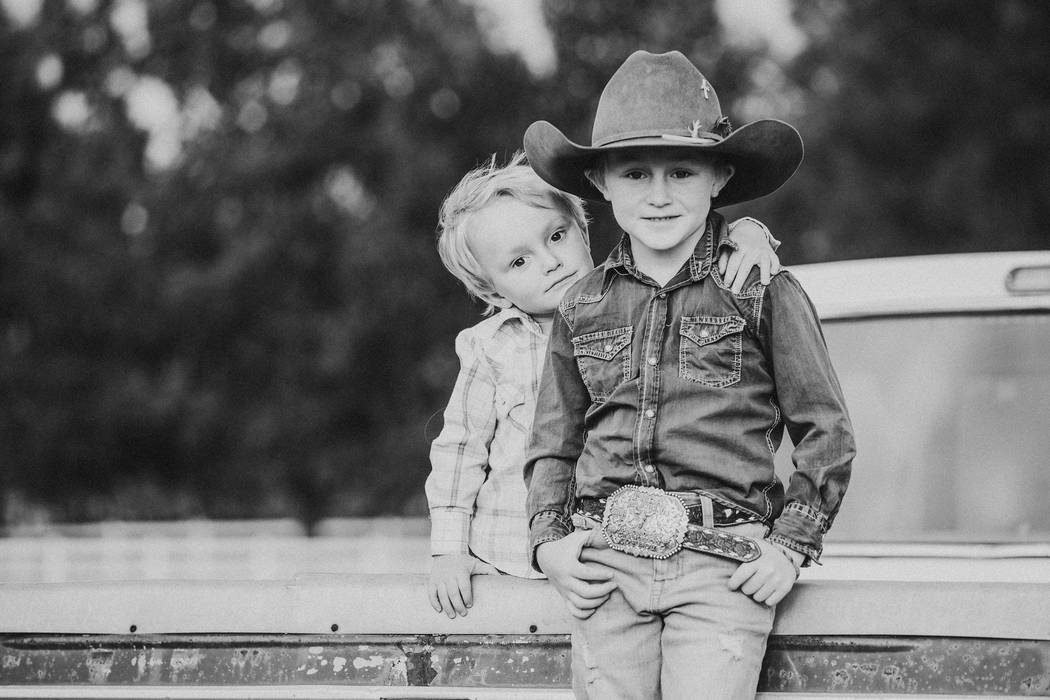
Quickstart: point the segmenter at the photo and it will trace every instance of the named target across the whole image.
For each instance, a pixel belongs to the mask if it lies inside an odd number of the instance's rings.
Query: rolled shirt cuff
[[[443,508],[430,510],[431,530],[430,541],[431,555],[464,554],[469,553],[469,535],[471,515],[459,510]]]
[[[787,504],[774,525],[771,533],[767,539],[806,556],[803,566],[807,566],[812,562],[818,563],[823,547],[823,537],[828,527],[828,518],[822,513],[802,503],[794,501]]]
[[[567,520],[562,513],[555,511],[541,511],[532,518],[530,525],[530,557],[533,568],[538,572],[543,573],[537,562],[536,553],[539,546],[548,542],[560,540],[573,531],[571,521]]]

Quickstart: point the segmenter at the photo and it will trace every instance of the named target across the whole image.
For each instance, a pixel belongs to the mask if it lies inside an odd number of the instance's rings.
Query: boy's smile
[[[646,147],[608,151],[603,183],[597,185],[611,205],[617,222],[631,238],[633,255],[640,269],[655,278],[670,277],[690,255],[705,229],[712,199],[733,174],[732,166],[715,164],[711,157],[691,149]]]
[[[473,215],[467,233],[468,245],[494,292],[492,302],[499,306],[513,305],[536,318],[552,315],[570,285],[592,269],[593,265],[585,238],[572,219],[558,209],[535,206],[503,195]]]

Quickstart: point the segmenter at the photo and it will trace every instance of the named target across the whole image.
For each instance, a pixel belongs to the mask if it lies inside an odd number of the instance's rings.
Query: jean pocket
[[[630,348],[633,336],[633,327],[627,326],[619,328],[589,333],[573,338],[573,350],[582,380],[587,388],[592,402],[604,402],[618,386],[631,376],[631,353]]]
[[[725,387],[739,382],[741,374],[742,338],[745,322],[743,318],[736,316],[717,317],[713,316],[682,317],[681,325],[680,358],[679,372],[681,377],[714,388]]]
[[[586,531],[588,534],[583,546],[584,549],[600,550],[606,550],[611,548],[605,536],[601,521],[595,518],[578,513],[574,513],[572,517],[573,524],[576,531]]]

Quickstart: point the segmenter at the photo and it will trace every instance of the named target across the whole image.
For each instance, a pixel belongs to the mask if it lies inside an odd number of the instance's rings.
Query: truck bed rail
[[[451,620],[432,611],[425,599],[422,576],[366,575],[358,576],[306,576],[286,581],[164,581],[0,586],[0,697],[92,697],[511,698],[570,697],[569,619],[559,598],[547,583],[499,577],[476,577],[474,608],[467,617]],[[987,583],[948,583],[803,581],[780,607],[763,666],[759,697],[857,696],[912,697],[949,693],[959,697],[1050,697],[1050,621],[1045,584],[995,584],[999,594],[988,596]]]

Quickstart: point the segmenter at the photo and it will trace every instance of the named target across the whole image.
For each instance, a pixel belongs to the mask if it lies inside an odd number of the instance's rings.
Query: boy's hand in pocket
[[[565,600],[571,614],[578,619],[586,619],[607,600],[610,594],[616,587],[611,571],[603,564],[582,562],[583,551],[593,531],[576,530],[560,540],[543,543],[537,549],[536,560],[557,591]]]
[[[740,565],[730,578],[728,583],[730,590],[738,590],[759,603],[763,603],[771,607],[780,602],[792,588],[798,577],[798,568],[804,555],[779,547],[764,539],[758,540],[762,554],[758,559]]]

